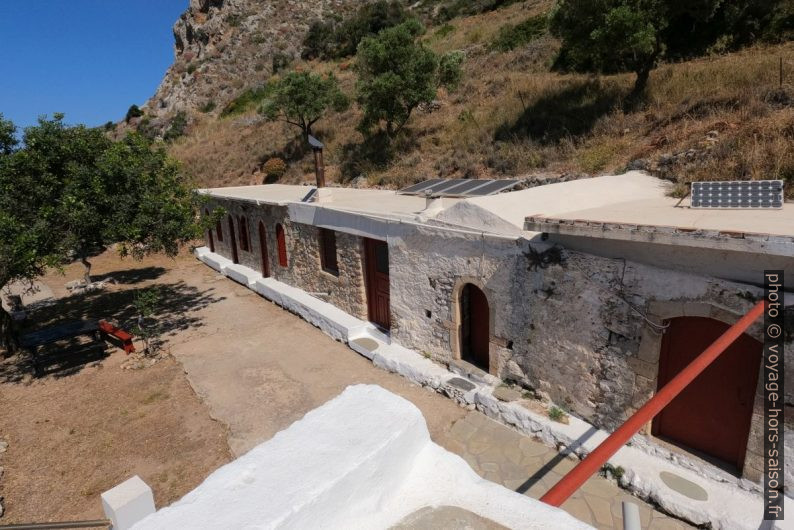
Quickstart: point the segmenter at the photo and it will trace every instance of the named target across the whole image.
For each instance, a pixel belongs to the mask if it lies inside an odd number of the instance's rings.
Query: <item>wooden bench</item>
[[[106,334],[112,336],[121,341],[121,344],[126,354],[136,351],[132,340],[133,336],[129,333],[121,329],[116,327],[104,320],[99,320],[99,329]]]
[[[63,355],[41,355],[40,348],[49,344],[83,335],[90,335],[96,340],[101,340],[98,320],[81,320],[68,322],[31,332],[21,337],[20,346],[31,352],[36,377],[40,377],[44,374],[45,366],[49,362],[63,357]]]

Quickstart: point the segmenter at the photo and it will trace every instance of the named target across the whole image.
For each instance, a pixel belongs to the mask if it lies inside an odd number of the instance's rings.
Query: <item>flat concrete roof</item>
[[[311,190],[312,186],[276,184],[208,189],[199,191],[216,198],[248,201],[259,204],[302,204],[375,216],[399,218],[422,222],[432,219],[474,230],[514,235],[522,231],[546,232],[607,238],[622,230],[635,230],[639,227],[656,227],[668,234],[716,233],[738,238],[744,234],[780,237],[788,244],[794,241],[794,203],[786,203],[781,210],[707,210],[690,208],[688,198],[676,207],[680,200],[667,196],[672,184],[637,170],[620,175],[597,177],[547,185],[489,196],[466,198],[445,198],[429,208],[425,197],[403,195],[387,190],[326,187],[321,191],[326,195],[321,202],[301,203],[301,199]]]
[[[544,220],[568,221],[565,225],[574,225],[583,223],[667,227],[688,231],[707,231],[785,236],[794,236],[794,203],[786,203],[780,210],[716,210],[692,209],[688,198],[683,201],[667,196],[670,183],[642,174],[629,173],[623,175],[581,180],[535,188],[526,191],[538,190],[526,216],[527,224],[533,226]],[[552,202],[555,196],[562,196],[566,199],[563,207]],[[613,198],[611,201],[597,196],[591,201],[587,201],[587,195],[596,194]],[[539,200],[548,198],[549,204]]]
[[[426,208],[428,202],[423,197],[399,194],[391,190],[328,187],[322,190],[329,195],[320,202],[304,203],[326,208],[365,213],[373,215],[389,217],[414,217]],[[270,184],[262,185],[206,189],[199,192],[218,198],[249,201],[259,204],[275,204],[284,205],[292,203],[299,203],[314,186],[296,185]],[[452,205],[460,199],[444,199],[445,204]]]

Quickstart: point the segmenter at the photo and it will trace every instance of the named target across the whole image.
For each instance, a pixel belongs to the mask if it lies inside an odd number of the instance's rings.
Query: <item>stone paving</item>
[[[561,455],[554,450],[514,431],[490,419],[478,412],[472,411],[452,425],[444,447],[462,456],[482,478],[504,485],[513,490],[538,498],[547,491],[566,473],[575,466],[575,461]],[[588,480],[577,493],[561,507],[577,518],[597,528],[622,530],[622,500],[629,500],[639,506],[642,528],[649,530],[674,530],[692,528],[685,523],[654,510],[652,506],[626,493],[610,481],[599,476],[595,476]]]
[[[223,298],[199,311],[204,326],[170,339],[171,352],[183,365],[190,383],[208,406],[212,417],[228,426],[228,441],[233,454],[239,456],[343,391],[350,384],[366,383],[377,384],[413,402],[423,413],[433,441],[464,458],[483,477],[536,498],[549,489],[562,474],[573,467],[573,462],[558,455],[555,451],[488,418],[479,412],[466,410],[451,400],[374,366],[369,360],[330,338],[300,318],[259,297],[244,287],[206,270],[199,261],[174,270],[175,276],[203,292],[223,281]],[[630,499],[640,506],[644,529],[689,528],[684,524],[656,512],[647,504],[629,495],[607,480],[597,477],[592,479],[563,508],[576,517],[599,528],[622,529],[621,500]],[[432,518],[466,519],[463,528],[475,525],[460,514],[443,510],[421,515]]]

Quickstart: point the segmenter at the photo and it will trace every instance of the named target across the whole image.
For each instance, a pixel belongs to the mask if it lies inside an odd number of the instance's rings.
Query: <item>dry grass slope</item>
[[[653,72],[645,99],[631,102],[628,98],[634,75],[592,76],[554,73],[549,69],[559,45],[549,34],[509,52],[493,51],[489,45],[502,27],[548,11],[549,1],[528,1],[480,15],[455,19],[440,27],[429,27],[423,40],[438,53],[459,49],[466,52],[463,85],[451,94],[440,89],[434,108],[416,112],[410,123],[410,138],[400,141],[389,158],[371,156],[379,146],[362,146],[363,138],[354,129],[360,114],[355,106],[343,114],[331,115],[320,121],[315,133],[327,144],[328,179],[344,184],[362,176],[370,186],[396,187],[435,176],[476,178],[555,173],[600,174],[621,171],[631,163],[677,181],[776,178],[794,180],[794,43],[746,49],[740,52],[675,64],[663,64]],[[188,136],[178,141],[171,150],[202,187],[262,183],[261,165],[272,156],[281,156],[289,163],[283,182],[312,182],[312,159],[296,138],[297,130],[283,124],[265,122],[253,108],[227,119],[199,115]],[[355,80],[350,60],[328,63],[297,63],[296,68],[335,72],[346,91],[352,93]],[[782,86],[778,75],[782,59],[784,76]]]

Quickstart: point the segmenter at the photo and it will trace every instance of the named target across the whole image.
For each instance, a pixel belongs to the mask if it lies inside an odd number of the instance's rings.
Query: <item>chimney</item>
[[[308,141],[314,152],[316,182],[317,189],[325,187],[324,167],[323,156],[323,144],[312,135],[308,135]]]

